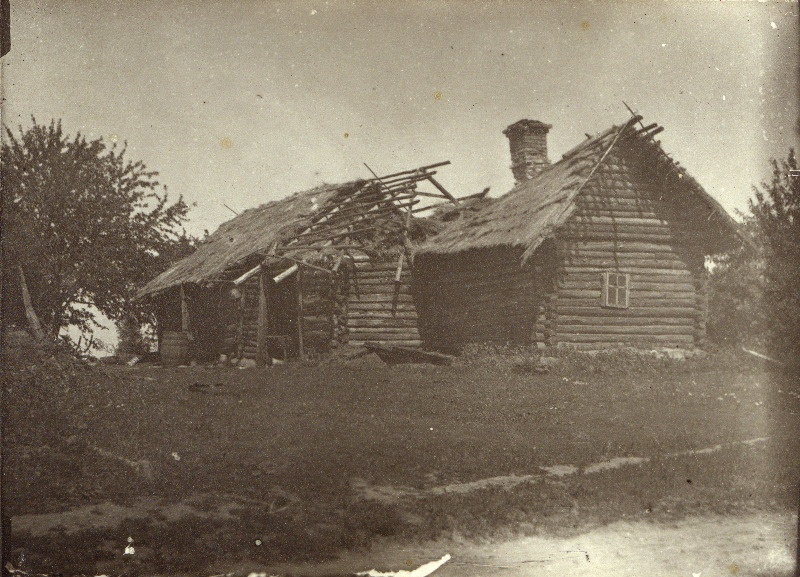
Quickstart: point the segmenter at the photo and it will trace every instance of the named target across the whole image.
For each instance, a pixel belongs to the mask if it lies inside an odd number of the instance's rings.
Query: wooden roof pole
[[[233,281],[234,286],[239,286],[250,278],[257,273],[261,268],[261,264],[254,267]]]
[[[444,166],[451,164],[449,160],[425,166],[414,169],[399,172],[387,175],[380,177],[384,180],[394,177],[409,174],[411,174],[422,171],[427,171],[427,170]]]
[[[385,185],[380,177],[365,163],[363,163],[364,165],[373,175],[377,181],[390,196],[390,197],[394,198],[396,195]]]
[[[454,205],[459,206],[460,204],[459,200],[457,199],[448,191],[431,175],[427,178],[445,197],[451,201]]]

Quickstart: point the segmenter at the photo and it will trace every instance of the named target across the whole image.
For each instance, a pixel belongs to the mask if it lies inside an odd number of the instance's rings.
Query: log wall
[[[445,351],[456,351],[468,343],[527,344],[538,338],[543,340],[550,329],[547,319],[547,294],[541,281],[547,275],[536,258],[526,266],[521,266],[521,250],[507,249],[469,251],[450,255],[419,255],[415,261],[415,282],[414,291],[420,312],[420,329],[426,346]]]
[[[240,326],[239,333],[239,344],[240,358],[245,358],[255,360],[258,354],[258,331],[259,309],[259,275],[255,274],[239,287],[242,294]]]
[[[324,352],[330,348],[330,344],[335,337],[334,329],[335,291],[334,275],[310,268],[304,268],[301,275],[302,325],[304,349]]]
[[[557,293],[551,315],[556,327],[553,343],[588,349],[597,349],[621,345],[642,347],[663,346],[690,348],[701,344],[705,337],[704,319],[706,310],[704,257],[694,248],[703,231],[692,225],[687,215],[693,210],[691,204],[681,202],[621,155],[612,153],[599,168],[576,201],[575,211],[561,229],[556,242],[559,265],[557,271]],[[604,308],[601,302],[604,271],[629,273],[629,309]]]
[[[341,339],[354,345],[360,345],[368,341],[414,347],[421,346],[422,341],[418,327],[418,315],[412,294],[411,283],[412,279],[411,268],[405,259],[398,282],[396,278],[399,257],[375,259],[362,256],[354,258],[354,266],[349,277],[347,287],[347,307]]]

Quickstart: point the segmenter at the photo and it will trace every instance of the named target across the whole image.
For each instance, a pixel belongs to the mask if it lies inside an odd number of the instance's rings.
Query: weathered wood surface
[[[679,334],[659,335],[640,333],[636,334],[632,333],[623,335],[617,334],[558,334],[558,343],[626,343],[635,346],[644,344],[658,346],[681,345],[692,345],[694,342],[694,336],[690,334],[689,335]]]
[[[409,266],[403,266],[398,276],[399,256],[389,256],[384,260],[375,261],[364,259],[356,260],[348,295],[346,320],[347,340],[352,344],[366,341],[414,343],[408,346],[419,346],[421,339],[417,326],[418,318],[411,287],[412,277]]]
[[[702,234],[681,213],[667,191],[662,191],[650,181],[644,180],[612,154],[607,166],[602,167],[576,203],[576,210],[563,228],[558,249],[561,264],[554,307],[546,317],[556,327],[555,341],[585,348],[600,348],[617,344],[640,346],[661,345],[691,346],[702,332],[698,327],[699,309],[696,278],[698,270],[692,250],[693,239]],[[607,308],[601,306],[603,271],[629,273],[629,308]]]
[[[268,357],[266,336],[269,331],[268,304],[267,294],[268,280],[264,271],[261,271],[259,275],[258,305],[257,332],[257,348],[256,361],[259,366],[263,366],[267,364]]]
[[[398,346],[418,347],[422,346],[423,342],[421,339],[398,340],[388,339],[382,339],[385,341]],[[354,346],[362,346],[368,342],[374,342],[374,339],[352,339],[348,342]]]
[[[521,252],[515,249],[482,251],[473,255],[416,260],[418,291],[420,302],[420,331],[424,339],[431,347],[445,350],[456,349],[469,342],[529,343],[534,333],[538,296],[534,283],[533,264],[523,267],[520,262]]]

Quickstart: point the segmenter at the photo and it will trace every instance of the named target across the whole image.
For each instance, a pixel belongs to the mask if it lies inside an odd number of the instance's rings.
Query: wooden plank
[[[190,322],[188,304],[185,292],[184,284],[180,284],[180,295],[181,317],[181,329],[183,333],[188,333],[190,328]]]
[[[660,307],[669,308],[696,307],[696,300],[694,297],[690,298],[671,298],[667,299],[663,298],[645,298],[640,294],[630,294],[630,303],[631,307],[647,308],[653,308]],[[558,311],[563,307],[599,307],[599,297],[597,298],[559,298],[557,301]],[[628,309],[618,309],[621,310],[630,310]]]
[[[562,254],[565,260],[580,259],[595,259],[603,261],[632,261],[636,262],[644,260],[670,260],[683,262],[674,250],[666,250],[662,252],[640,252],[618,251],[600,251],[578,248],[566,248]]]
[[[417,319],[418,317],[417,313],[412,310],[397,311],[393,313],[391,311],[387,310],[360,311],[351,309],[348,313],[348,318],[356,320],[361,319],[389,318],[408,319]]]
[[[394,274],[397,268],[397,261],[366,261],[364,262],[356,262],[355,267],[356,273],[367,272],[385,272]]]
[[[683,277],[674,277],[668,282],[647,282],[630,280],[630,291],[659,291],[682,292],[694,292],[695,288],[693,283],[683,281]],[[576,280],[572,276],[568,276],[557,285],[561,288],[572,290],[581,289],[599,289],[602,283],[602,279],[598,278],[593,280]]]
[[[563,249],[566,253],[575,250],[584,250],[608,252],[617,252],[621,253],[626,252],[663,253],[673,253],[676,249],[669,243],[648,243],[632,241],[615,241],[611,239],[589,241],[573,240],[562,243]]]
[[[353,276],[357,281],[364,280],[385,280],[390,281],[394,280],[395,268],[388,270],[377,270],[363,269],[354,271]],[[413,276],[409,270],[405,272],[401,273],[401,280],[405,282],[409,282]]]
[[[649,276],[658,277],[676,276],[691,277],[693,273],[689,270],[673,269],[650,268],[620,267],[619,272],[626,272],[632,274],[631,279],[642,280]],[[568,265],[563,267],[563,271],[569,274],[584,274],[589,273],[594,274],[603,272],[603,267],[596,266],[594,267],[581,267]]]
[[[610,239],[625,240],[648,242],[661,242],[676,241],[676,237],[672,234],[642,233],[619,232],[605,231],[584,231],[572,229],[563,231],[561,236],[566,240],[606,240]]]
[[[692,274],[680,275],[671,275],[667,274],[661,275],[640,275],[629,272],[631,276],[631,285],[642,283],[648,283],[668,285],[677,284],[693,284],[694,280]],[[559,282],[584,282],[597,284],[599,282],[598,277],[602,274],[602,270],[589,270],[582,273],[572,272],[561,276]]]
[[[694,340],[692,335],[664,335],[630,334],[565,334],[558,331],[557,338],[558,342],[572,343],[583,342],[588,343],[595,342],[630,342],[628,343],[646,342],[659,343],[692,344]]]
[[[349,317],[347,323],[349,327],[354,330],[357,328],[368,327],[391,327],[395,328],[408,327],[417,327],[417,319],[399,318],[357,318]]]
[[[579,209],[587,207],[625,207],[629,209],[645,206],[662,207],[666,208],[673,206],[671,202],[665,199],[661,199],[658,195],[651,192],[643,195],[633,195],[629,192],[625,192],[625,196],[616,196],[600,193],[598,188],[590,191],[586,191],[578,197],[576,204]]]
[[[563,233],[574,235],[579,233],[587,235],[605,235],[607,239],[613,239],[613,235],[642,235],[642,239],[647,236],[670,236],[674,242],[684,242],[688,239],[698,238],[705,239],[708,233],[686,223],[674,223],[668,226],[657,225],[647,226],[621,224],[617,225],[567,223],[560,229]]]
[[[691,300],[695,299],[695,294],[693,289],[686,291],[673,291],[675,292],[650,290],[645,291],[640,289],[635,291],[631,289],[630,294],[631,299],[639,297],[647,299],[686,299]],[[595,298],[599,299],[601,295],[601,290],[599,286],[597,289],[579,289],[559,288],[559,299],[588,299]]]
[[[616,217],[633,217],[661,219],[666,216],[671,220],[674,215],[674,211],[672,207],[651,203],[640,203],[628,205],[620,205],[613,203],[576,203],[576,208],[571,217],[578,218],[595,216]]]
[[[369,327],[353,327],[348,324],[348,327],[351,335],[365,334],[379,334],[394,335],[399,334],[418,335],[418,330],[416,326],[406,327],[389,327],[385,326]]]
[[[369,293],[363,294],[353,294],[349,303],[368,303],[389,302],[410,303],[414,302],[411,294],[401,294],[397,295],[382,293]]]
[[[416,309],[413,303],[399,303],[395,306],[390,302],[360,302],[351,300],[348,304],[348,309],[349,313],[355,313],[362,312],[366,314],[372,311],[390,311],[395,310],[398,312],[416,312]]]
[[[644,217],[610,216],[605,216],[593,214],[573,214],[568,220],[566,224],[570,225],[573,224],[582,226],[587,224],[609,226],[637,226],[665,228],[670,228],[678,224],[671,220],[665,220],[654,217],[650,218]]]
[[[683,261],[676,258],[672,260],[664,259],[647,259],[621,258],[615,259],[611,257],[605,259],[596,257],[568,256],[564,260],[565,266],[571,266],[591,268],[620,268],[633,269],[637,268],[644,269],[662,269],[677,270],[684,269],[688,270],[689,266]]]
[[[258,319],[257,342],[257,351],[256,362],[258,366],[266,366],[269,355],[267,353],[267,343],[266,336],[269,332],[268,321],[268,303],[267,296],[266,271],[262,270],[259,276],[259,296]]]
[[[396,284],[390,283],[392,284],[359,285],[359,290],[353,292],[354,296],[360,296],[382,294],[391,294],[395,293],[400,294],[409,295],[413,294],[410,286],[400,283]]]
[[[356,272],[353,276],[357,282],[364,284],[379,284],[384,283],[393,285],[395,276],[394,271],[382,271],[378,272]],[[410,272],[406,269],[401,274],[401,282],[404,284],[411,284],[412,276]]]
[[[695,320],[694,316],[675,317],[663,316],[603,316],[587,315],[581,316],[561,314],[558,315],[558,323],[566,325],[612,326],[616,325],[639,326],[679,325],[682,326],[694,326]]]
[[[402,346],[417,347],[421,347],[424,342],[420,339],[410,339],[404,340],[388,339],[390,340],[382,339],[351,339],[347,342],[354,346],[363,346],[367,342],[379,342],[377,343],[386,342],[395,345]]]
[[[612,351],[631,347],[643,350],[664,347],[671,345],[681,348],[694,348],[692,343],[682,343],[644,342],[628,343],[617,341],[604,342],[602,341],[595,341],[593,342],[581,342],[559,343],[558,348],[586,351]]]
[[[298,346],[298,353],[301,360],[304,358],[303,325],[303,270],[299,269],[297,272],[296,284],[297,314]]]
[[[601,334],[605,335],[616,334],[625,334],[650,336],[653,335],[693,335],[695,328],[691,325],[651,325],[647,326],[641,325],[618,325],[614,324],[600,325],[570,325],[564,324],[559,316],[557,331],[559,335],[564,335],[568,334],[577,335]]]

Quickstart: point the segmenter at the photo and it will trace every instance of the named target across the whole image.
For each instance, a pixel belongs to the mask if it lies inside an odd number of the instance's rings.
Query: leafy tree
[[[760,188],[754,187],[755,198],[749,205],[763,250],[764,268],[764,308],[770,329],[770,338],[773,351],[788,360],[800,359],[800,286],[800,175],[795,151],[790,149],[788,158],[779,162],[772,159],[772,181],[762,183]]]
[[[131,302],[136,288],[169,266],[171,262],[193,250],[194,240],[183,230],[189,207],[181,197],[170,203],[166,188],[159,185],[156,172],[148,170],[142,162],[132,162],[126,159],[126,147],[108,146],[102,139],[88,140],[78,132],[74,138],[64,134],[60,121],[41,126],[33,118],[33,125],[25,131],[21,126],[19,137],[6,127],[7,142],[2,145],[3,311],[5,322],[25,322],[20,285],[19,267],[24,271],[33,307],[50,336],[54,338],[66,327],[72,325],[86,333],[99,326],[93,310],[98,310],[117,323],[132,313],[144,322],[149,313],[144,304]]]
[[[717,342],[768,346],[773,353],[788,361],[800,360],[800,176],[793,175],[799,166],[793,149],[785,161],[772,160],[772,179],[754,188],[754,198],[749,203],[749,214],[744,215],[744,227],[753,240],[757,250],[743,248],[717,260],[711,276],[712,293],[710,307],[709,333]]]
[[[149,343],[142,333],[140,320],[132,315],[129,315],[117,323],[118,343],[116,350],[117,355],[141,356],[147,353],[150,348]]]
[[[753,242],[753,246],[742,246],[728,254],[720,255],[714,258],[710,279],[709,319],[707,327],[709,338],[716,343],[729,346],[743,345],[762,349],[767,346],[768,322],[764,307],[763,296],[765,280],[763,251],[753,217],[748,215],[740,214],[743,219],[743,229]]]

